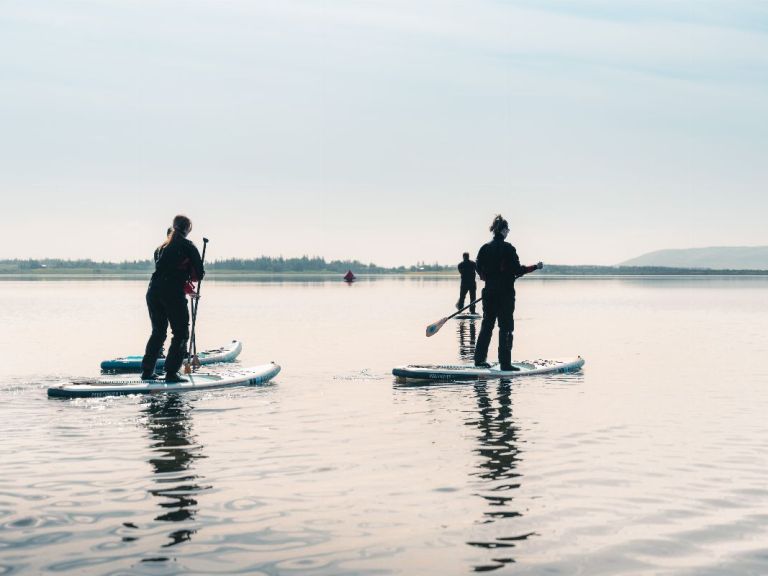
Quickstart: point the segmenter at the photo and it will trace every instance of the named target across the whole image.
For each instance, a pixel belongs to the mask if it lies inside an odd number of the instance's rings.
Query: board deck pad
[[[277,375],[281,370],[280,366],[273,362],[255,367],[192,373],[183,375],[189,381],[177,383],[166,383],[164,379],[144,380],[137,376],[121,375],[105,376],[94,378],[76,379],[48,388],[48,397],[90,397],[137,394],[150,394],[174,392],[182,392],[266,383]]]
[[[233,340],[225,346],[217,348],[198,352],[198,358],[201,365],[207,365],[216,363],[231,362],[235,360],[242,350],[242,343],[237,340]],[[128,373],[141,371],[142,355],[131,355],[110,360],[106,360],[101,363],[101,370],[110,373],[123,372]],[[156,364],[156,370],[162,370],[165,363],[165,358],[159,358]]]
[[[469,364],[463,365],[432,365],[428,364],[420,365],[409,365],[394,368],[392,372],[398,379],[431,380],[449,381],[456,380],[478,380],[502,378],[513,378],[536,375],[577,371],[586,363],[582,357],[575,358],[555,360],[543,359],[528,361],[515,362],[511,363],[520,370],[516,371],[501,371],[498,364],[492,364],[491,368],[479,368]]]

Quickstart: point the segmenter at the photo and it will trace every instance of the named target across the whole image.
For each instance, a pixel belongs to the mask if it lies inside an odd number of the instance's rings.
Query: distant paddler
[[[345,274],[343,278],[345,282],[350,283],[354,282],[356,279],[356,277],[351,270],[347,270],[349,271]]]
[[[509,225],[501,215],[496,215],[490,227],[494,239],[482,246],[477,256],[476,262],[478,275],[485,283],[482,293],[483,303],[483,319],[474,354],[475,367],[491,367],[486,360],[494,326],[498,319],[499,329],[499,343],[498,347],[499,367],[501,371],[516,371],[520,369],[511,364],[511,353],[513,345],[515,298],[515,280],[523,275],[543,268],[543,263],[539,261],[536,265],[522,266],[515,248],[505,240],[509,232]]]
[[[154,254],[155,266],[146,295],[146,300],[152,327],[152,333],[147,343],[142,363],[142,379],[149,380],[158,378],[154,371],[157,359],[164,344],[169,323],[173,334],[165,364],[166,382],[183,382],[187,380],[178,374],[182,365],[189,337],[189,313],[186,296],[190,290],[190,281],[200,281],[205,273],[202,260],[199,251],[187,237],[192,228],[191,220],[183,215],[177,215],[173,221],[172,229],[165,242],[156,249]]]
[[[472,315],[476,313],[475,305],[476,295],[476,263],[470,259],[468,252],[463,252],[463,261],[458,264],[458,270],[461,276],[460,293],[460,297],[456,305],[457,310],[464,308],[465,297],[469,292],[471,306],[469,310]]]

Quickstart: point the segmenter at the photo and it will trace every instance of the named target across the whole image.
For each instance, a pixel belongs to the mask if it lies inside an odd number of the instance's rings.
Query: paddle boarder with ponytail
[[[189,287],[191,281],[200,281],[205,273],[202,260],[199,251],[187,237],[192,228],[191,220],[183,215],[177,215],[173,221],[172,230],[164,243],[157,248],[154,255],[155,263],[155,271],[152,275],[146,296],[147,305],[152,326],[152,333],[147,343],[142,363],[142,379],[147,380],[157,379],[158,375],[154,373],[156,362],[167,336],[167,330],[169,322],[173,334],[165,363],[166,382],[182,382],[187,380],[178,374],[184,358],[189,337],[189,316],[186,295],[191,293]]]
[[[476,367],[490,367],[487,361],[487,354],[494,327],[497,321],[499,326],[499,338],[498,355],[501,371],[514,371],[519,370],[511,364],[511,353],[513,342],[515,299],[515,280],[520,277],[535,270],[543,268],[542,262],[529,266],[521,265],[516,249],[505,240],[509,232],[509,225],[501,215],[496,215],[490,227],[493,237],[491,241],[481,247],[476,258],[477,271],[480,277],[485,283],[482,293],[483,309],[483,319],[475,350],[474,359]]]

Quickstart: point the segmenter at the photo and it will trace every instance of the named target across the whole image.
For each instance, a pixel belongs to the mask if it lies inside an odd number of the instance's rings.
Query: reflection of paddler
[[[353,282],[357,279],[356,278],[352,271],[348,269],[348,272],[343,276],[344,281],[349,283]]]
[[[476,341],[476,327],[475,322],[468,320],[462,320],[458,325],[459,347],[459,358],[462,360],[473,360]]]
[[[480,484],[473,492],[485,501],[487,507],[478,523],[488,527],[479,533],[467,545],[488,551],[492,557],[473,569],[476,572],[494,570],[515,562],[510,553],[502,555],[498,554],[499,549],[510,551],[519,542],[533,536],[534,532],[505,534],[505,531],[514,530],[514,524],[507,522],[523,515],[526,508],[517,498],[523,477],[518,469],[522,459],[520,429],[513,417],[510,381],[501,381],[498,386],[495,401],[487,383],[478,383],[474,388],[477,399],[478,413],[470,416],[466,421],[466,425],[477,429],[477,446],[472,451],[480,456],[472,475]]]
[[[202,446],[196,441],[192,432],[190,413],[190,405],[177,394],[168,394],[160,397],[152,398],[143,412],[147,417],[146,426],[150,433],[151,447],[149,462],[156,476],[155,485],[149,491],[153,496],[163,499],[159,504],[161,512],[154,520],[175,523],[175,528],[169,535],[170,540],[164,547],[175,545],[190,540],[197,530],[195,520],[198,509],[198,494],[209,487],[200,485],[200,478],[195,468],[195,460],[206,457],[202,454]]]

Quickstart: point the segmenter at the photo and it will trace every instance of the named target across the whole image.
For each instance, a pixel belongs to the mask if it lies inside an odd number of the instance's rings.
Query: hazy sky
[[[175,213],[186,212],[196,224],[191,239],[209,236],[211,258],[265,255],[347,257],[386,265],[458,261],[463,250],[478,251],[496,211],[511,219],[511,239],[526,262],[611,264],[654,249],[697,246],[768,244],[768,2],[733,0],[509,0],[298,1],[180,0],[70,1],[0,0],[0,257],[87,257],[112,260],[148,258]]]

